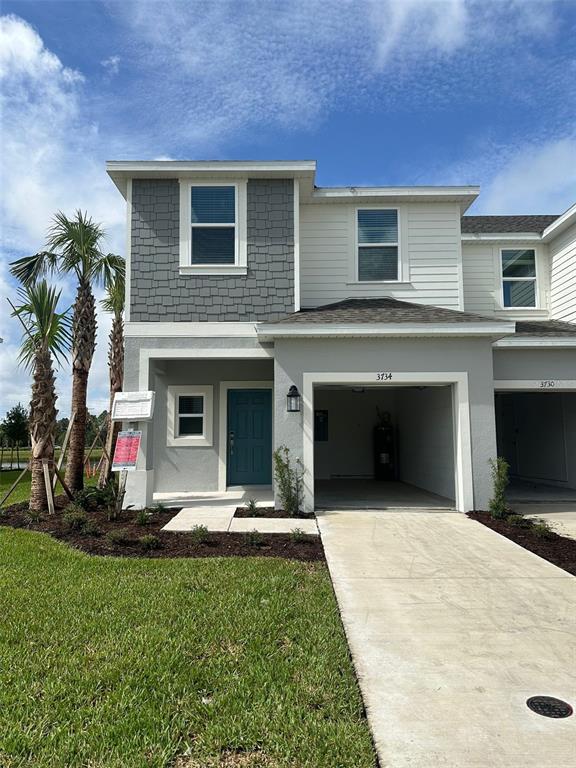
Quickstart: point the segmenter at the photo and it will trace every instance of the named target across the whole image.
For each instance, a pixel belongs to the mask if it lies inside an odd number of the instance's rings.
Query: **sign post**
[[[116,509],[117,516],[122,508],[126,488],[127,472],[136,470],[138,456],[142,435],[142,430],[132,430],[121,431],[118,435],[113,459],[112,470],[120,472],[120,476]]]

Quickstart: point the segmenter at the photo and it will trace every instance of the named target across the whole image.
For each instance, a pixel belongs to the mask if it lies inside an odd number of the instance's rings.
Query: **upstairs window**
[[[370,209],[357,210],[357,237],[358,251],[357,255],[358,269],[358,281],[367,282],[397,281],[399,270],[398,211],[394,209]]]
[[[191,265],[232,265],[236,263],[236,191],[234,186],[191,186]]]
[[[180,274],[201,275],[247,275],[247,180],[224,180],[215,183],[180,179]]]
[[[535,251],[531,249],[507,249],[501,251],[503,295],[503,307],[508,308],[536,307],[536,266]]]

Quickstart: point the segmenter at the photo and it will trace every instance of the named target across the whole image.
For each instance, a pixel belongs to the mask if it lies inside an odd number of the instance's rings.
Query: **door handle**
[[[229,434],[229,449],[231,454],[233,453],[234,443],[234,436],[235,438],[234,432],[231,431]]]

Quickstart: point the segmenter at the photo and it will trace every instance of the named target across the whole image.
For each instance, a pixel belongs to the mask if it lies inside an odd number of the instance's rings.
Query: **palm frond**
[[[124,258],[118,255],[110,253],[103,257],[101,267],[106,293],[105,298],[101,300],[101,305],[105,311],[118,315],[123,312],[125,300],[125,283],[126,267]]]
[[[61,312],[57,311],[61,293],[44,280],[33,285],[25,286],[18,291],[20,305],[15,307],[12,316],[18,316],[24,325],[25,330],[20,350],[19,359],[20,363],[29,370],[33,367],[35,356],[42,350],[50,352],[60,365],[64,363],[71,344],[71,323],[68,310]]]
[[[48,232],[47,245],[52,252],[58,252],[59,269],[64,273],[74,272],[79,279],[91,280],[94,276],[98,280],[97,265],[103,257],[100,248],[100,243],[104,236],[103,228],[84,212],[77,210],[73,219],[69,218],[61,211],[57,212],[54,217],[53,224]]]
[[[10,268],[11,274],[19,280],[24,285],[31,285],[41,277],[54,271],[57,266],[57,255],[49,251],[43,251],[33,255],[23,257],[11,263]]]

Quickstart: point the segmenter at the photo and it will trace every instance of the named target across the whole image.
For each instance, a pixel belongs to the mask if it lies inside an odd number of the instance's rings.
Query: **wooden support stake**
[[[122,511],[124,498],[126,489],[127,475],[128,474],[126,470],[122,470],[120,474],[118,492],[116,503],[116,517],[118,517]]]
[[[4,496],[0,502],[0,508],[9,497],[20,482],[29,468],[29,464],[22,470],[22,471],[18,477]]]
[[[45,486],[47,498],[49,514],[53,515],[55,512],[54,500],[52,487],[49,469],[49,461],[46,459],[42,459],[42,464]]]
[[[54,470],[55,475],[58,481],[59,480],[62,487],[64,491],[70,500],[73,501],[74,497],[72,493],[66,483],[64,477],[59,468],[55,463]],[[55,482],[54,485],[55,487]]]
[[[76,412],[74,411],[71,415],[67,429],[65,435],[59,458],[56,467],[60,470],[63,463],[71,432],[74,421],[75,420]],[[55,472],[53,480],[53,489],[55,489],[58,478],[58,474]]]

